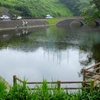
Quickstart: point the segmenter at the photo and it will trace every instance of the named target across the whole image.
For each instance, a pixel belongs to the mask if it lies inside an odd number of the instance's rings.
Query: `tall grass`
[[[1,78],[0,80],[0,98],[4,98],[7,92],[6,91],[7,88],[5,83]]]
[[[30,88],[26,85],[26,81],[25,81],[21,84],[22,83],[16,84],[12,87],[10,88],[9,92],[5,92],[6,87],[5,86],[1,81],[0,83],[0,87],[3,87],[1,88],[0,89],[0,100],[100,100],[100,92],[97,88],[97,90],[92,90],[94,91],[89,92],[85,90],[86,91],[80,91],[73,93],[68,93],[68,90],[60,89],[58,89],[57,84],[53,85],[54,84],[48,85],[46,80],[43,80],[43,84],[39,85],[37,84],[35,87],[36,90],[30,90]],[[55,89],[52,90],[48,89],[51,87]]]

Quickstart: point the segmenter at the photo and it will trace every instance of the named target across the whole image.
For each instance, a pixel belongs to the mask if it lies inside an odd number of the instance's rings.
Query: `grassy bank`
[[[30,90],[29,87],[26,86],[26,82],[25,82],[22,84],[17,84],[14,86],[10,88],[9,92],[5,91],[6,87],[4,83],[3,85],[1,81],[0,84],[0,100],[100,100],[100,92],[99,90],[95,90],[91,92],[88,92],[84,90],[85,91],[80,91],[73,93],[68,93],[67,89],[66,91],[62,89],[58,89],[56,85],[51,87],[55,88],[53,90],[49,90],[49,87],[46,81],[47,80],[44,80],[42,85],[37,85],[36,84],[35,89],[39,89],[37,90],[33,90],[35,91]]]
[[[49,24],[50,25],[54,25],[58,22],[65,19],[65,18],[60,17],[62,18],[58,18],[46,19],[46,20]]]
[[[3,79],[0,75],[0,88],[2,90],[1,88],[6,88],[6,91],[9,91],[10,87],[11,87],[9,83],[5,81],[7,80]]]

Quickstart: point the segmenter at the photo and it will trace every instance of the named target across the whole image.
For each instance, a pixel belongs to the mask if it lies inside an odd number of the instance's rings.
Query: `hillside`
[[[81,14],[80,5],[81,5],[80,2],[84,3],[83,2],[86,0],[58,0],[69,9],[71,10],[69,11],[72,11],[74,16],[79,16]],[[88,1],[89,0],[87,0],[87,1]]]
[[[39,18],[43,18],[47,15],[45,14],[49,14],[54,17],[61,17],[61,16],[63,17],[68,16],[72,16],[73,14],[67,7],[58,0],[0,0],[0,11],[1,15],[3,10],[4,12],[4,8],[8,9],[8,10],[11,15],[15,14],[24,16],[29,17]]]

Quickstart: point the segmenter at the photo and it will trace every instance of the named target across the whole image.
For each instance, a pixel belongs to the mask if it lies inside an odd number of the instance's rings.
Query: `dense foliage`
[[[78,5],[79,1],[80,0],[61,0],[59,1],[67,6],[65,7],[68,7],[73,13],[75,15],[79,16],[81,12],[79,8],[79,3]]]
[[[87,22],[91,22],[98,18],[100,18],[100,4],[99,0],[80,0],[80,8],[82,11],[82,15],[85,16],[86,16]]]
[[[54,17],[59,17],[64,16],[62,17],[67,16],[72,16],[73,14],[66,6],[59,2],[61,1],[58,0],[0,0],[0,6],[1,8],[0,13],[3,8],[1,7],[4,7],[8,9],[11,15],[12,14],[19,14],[23,16],[33,17],[38,18],[43,18],[48,14],[49,14]]]
[[[80,14],[87,17],[88,16],[89,16],[88,18],[88,22],[90,22],[96,19],[96,18],[100,18],[100,4],[99,0],[19,0],[21,1],[17,0],[0,0],[0,13],[1,15],[3,10],[5,12],[4,8],[5,8],[9,11],[10,15],[12,15],[13,17],[14,14],[21,15],[24,17],[28,17],[31,18],[29,17],[38,18],[43,18],[48,14],[49,14],[54,17],[62,17],[71,16],[76,15],[74,16],[79,16]]]
[[[4,85],[1,82],[0,85],[0,100],[100,100],[100,92],[99,90],[95,90],[91,92],[88,91],[88,93],[86,90],[82,91],[80,91],[73,93],[68,93],[67,89],[65,92],[63,89],[58,89],[56,85],[55,86],[51,86],[55,89],[53,90],[49,90],[49,87],[46,81],[44,80],[42,85],[38,86],[37,84],[35,88],[39,89],[37,90],[33,90],[35,91],[30,90],[29,87],[26,86],[26,82],[25,82],[22,84],[16,84],[12,87],[10,88],[9,92],[6,92],[5,89]]]

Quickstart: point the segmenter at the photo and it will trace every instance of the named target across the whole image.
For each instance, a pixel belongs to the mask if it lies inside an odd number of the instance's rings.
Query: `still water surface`
[[[68,27],[63,28],[59,27],[51,27],[47,28],[39,28],[19,30],[9,31],[1,31],[0,34],[0,76],[1,76],[7,80],[11,85],[13,81],[13,79],[12,81],[13,75],[17,75],[19,78],[23,79],[24,77],[30,81],[42,81],[44,77],[48,81],[56,80],[67,81],[82,80],[82,75],[80,74],[83,67],[84,68],[90,66],[100,61],[100,31],[99,27],[93,28],[95,27],[80,27],[76,28]]]

